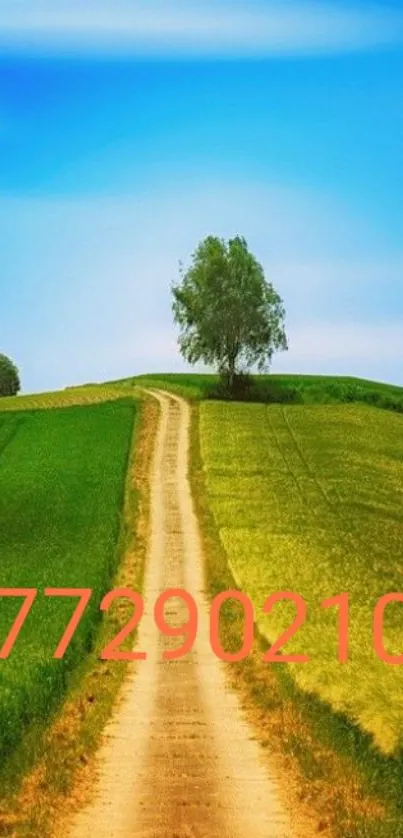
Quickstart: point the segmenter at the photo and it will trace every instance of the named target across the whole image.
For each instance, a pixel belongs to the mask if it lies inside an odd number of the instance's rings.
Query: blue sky
[[[21,368],[24,390],[38,390],[150,371],[185,369],[177,350],[170,308],[170,282],[177,278],[179,258],[186,262],[199,240],[209,233],[244,236],[285,300],[290,350],[274,358],[273,371],[343,373],[403,383],[403,2],[314,2],[291,0],[189,2],[185,0],[100,0],[96,3],[61,0],[2,0],[0,11],[0,350],[14,357]]]

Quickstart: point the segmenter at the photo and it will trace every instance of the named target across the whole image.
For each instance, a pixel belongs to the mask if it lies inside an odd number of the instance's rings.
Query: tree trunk
[[[236,363],[239,351],[239,343],[236,341],[231,341],[227,351],[228,373],[228,384],[230,393],[233,393],[234,389],[236,374]]]
[[[232,394],[233,391],[235,375],[235,365],[234,361],[230,360],[229,365],[228,373],[228,377],[229,389]]]

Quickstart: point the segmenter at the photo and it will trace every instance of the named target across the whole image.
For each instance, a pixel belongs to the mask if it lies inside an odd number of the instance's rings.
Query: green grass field
[[[238,585],[252,598],[260,627],[272,643],[294,618],[294,606],[280,603],[269,617],[260,612],[265,598],[272,592],[287,590],[302,594],[308,605],[308,620],[288,644],[286,652],[307,653],[312,658],[309,663],[287,665],[299,687],[320,697],[372,735],[382,753],[396,753],[403,743],[403,668],[380,662],[372,649],[372,610],[378,598],[389,591],[403,591],[401,548],[403,541],[403,419],[399,415],[360,404],[342,405],[268,405],[202,402],[200,406],[201,451],[204,464],[208,500]],[[341,665],[337,660],[337,618],[335,610],[321,610],[320,601],[343,592],[350,593],[350,662]],[[390,606],[385,623],[385,646],[390,653],[403,653],[403,605]]]
[[[254,376],[252,393],[247,400],[258,402],[268,402],[311,404],[363,403],[397,412],[403,413],[403,388],[398,386],[349,377],[306,375],[271,374]],[[147,387],[159,387],[195,401],[217,398],[216,388],[219,382],[219,376],[210,374],[151,374],[135,378],[112,382],[108,386],[114,385],[122,388],[137,384]]]
[[[101,596],[109,590],[116,570],[118,541],[126,471],[136,409],[133,399],[112,403],[33,411],[32,406],[42,401],[33,396],[22,412],[0,412],[0,587],[35,587],[41,591],[46,587],[90,587],[95,592],[64,659],[56,662],[52,656],[72,614],[76,601],[39,597],[28,617],[10,657],[0,663],[0,752],[3,760],[15,747],[31,723],[47,723],[52,710],[63,697],[71,673],[91,648],[99,621],[99,603]],[[22,601],[0,598],[0,639],[3,644]],[[55,405],[72,396],[70,391],[46,397]],[[20,404],[23,396],[13,401]]]
[[[370,734],[383,754],[397,753],[403,742],[402,668],[379,662],[372,648],[372,610],[380,595],[403,588],[399,548],[403,537],[403,445],[402,424],[403,388],[355,379],[320,376],[262,376],[257,379],[257,388],[274,381],[276,388],[296,390],[300,404],[254,404],[222,402],[209,398],[218,378],[210,375],[154,374],[100,385],[91,384],[54,393],[0,399],[0,586],[84,586],[98,591],[65,660],[58,664],[51,656],[72,611],[72,602],[44,601],[36,603],[12,655],[0,668],[0,746],[4,755],[13,748],[29,722],[44,719],[64,694],[69,676],[92,643],[98,619],[97,606],[101,591],[109,587],[116,565],[116,549],[125,471],[133,422],[135,385],[162,387],[199,402],[201,441],[208,497],[232,570],[241,588],[251,596],[263,632],[271,643],[291,621],[294,607],[280,604],[269,618],[259,613],[265,597],[272,592],[289,589],[301,594],[308,603],[308,620],[288,644],[287,651],[310,654],[311,662],[287,666],[300,689],[319,696]],[[337,620],[335,611],[320,609],[321,600],[346,591],[350,594],[350,662],[342,665],[337,662]],[[403,653],[403,605],[389,607],[385,624],[385,645],[390,653]],[[18,604],[0,600],[0,639],[6,635]]]

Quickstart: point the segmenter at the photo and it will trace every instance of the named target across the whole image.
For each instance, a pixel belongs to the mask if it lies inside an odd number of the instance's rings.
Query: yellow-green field
[[[253,599],[258,624],[272,643],[294,618],[294,606],[282,602],[268,617],[262,614],[263,601],[273,592],[287,590],[302,594],[308,605],[307,620],[283,651],[309,654],[309,663],[288,665],[298,686],[328,702],[372,735],[379,749],[385,753],[396,753],[403,740],[403,667],[381,663],[372,649],[372,612],[378,598],[391,591],[403,591],[403,566],[400,558],[403,540],[403,418],[396,414],[363,405],[272,405],[215,403],[203,401],[200,406],[201,447],[208,499],[238,585]],[[344,592],[350,595],[350,660],[345,665],[337,661],[337,615],[335,609],[321,609],[322,600]],[[384,643],[389,653],[403,653],[403,604],[389,606],[385,620]]]
[[[0,412],[11,411],[33,410],[60,407],[68,407],[73,405],[88,404],[115,400],[121,396],[126,397],[129,395],[127,386],[119,383],[115,384],[91,384],[78,387],[67,388],[62,391],[58,391],[35,394],[31,394],[0,398]]]

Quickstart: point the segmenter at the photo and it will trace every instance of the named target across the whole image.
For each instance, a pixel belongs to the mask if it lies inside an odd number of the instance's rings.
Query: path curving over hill
[[[127,679],[121,701],[105,733],[105,740],[97,759],[97,775],[90,804],[75,816],[68,838],[233,838],[292,838],[288,817],[282,807],[275,778],[269,775],[259,748],[242,716],[236,695],[226,686],[222,664],[215,658],[210,648],[208,607],[203,591],[203,568],[201,542],[187,475],[190,410],[185,400],[154,390],[162,408],[154,458],[151,488],[151,534],[144,588],[145,614],[140,625],[137,648],[147,652],[147,660],[138,662]],[[181,587],[192,593],[198,605],[199,627],[193,652],[176,661],[162,661],[162,651],[179,642],[160,635],[154,624],[153,607],[159,594],[169,587]],[[168,621],[183,623],[188,615],[185,605],[178,600],[170,600]]]

